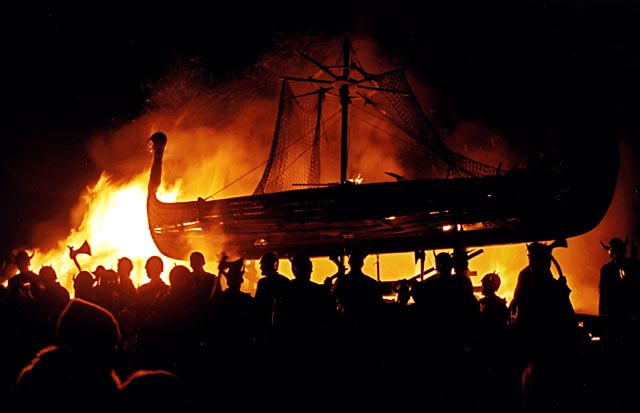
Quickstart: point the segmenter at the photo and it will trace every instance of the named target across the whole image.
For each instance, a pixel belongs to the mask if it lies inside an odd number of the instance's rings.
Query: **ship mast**
[[[348,120],[349,112],[348,107],[351,102],[351,98],[349,88],[349,84],[355,84],[354,80],[350,79],[351,63],[351,40],[347,38],[343,41],[342,50],[343,61],[341,66],[335,67],[330,67],[322,64],[299,50],[296,51],[299,55],[312,63],[332,78],[332,80],[320,79],[310,77],[306,78],[294,77],[284,77],[285,80],[325,84],[332,86],[322,87],[310,93],[324,93],[339,85],[339,96],[341,108],[341,134],[340,179],[340,183],[346,182],[347,178],[348,156]],[[337,75],[331,69],[342,68],[341,75]]]
[[[350,102],[348,82],[350,71],[350,55],[351,43],[349,39],[345,39],[343,43],[343,64],[342,79],[344,82],[339,88],[342,117],[341,130],[341,158],[340,183],[346,182],[346,178],[348,161],[348,107]]]

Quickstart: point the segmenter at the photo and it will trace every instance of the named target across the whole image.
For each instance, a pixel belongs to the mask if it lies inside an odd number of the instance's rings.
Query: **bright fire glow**
[[[135,284],[139,285],[147,281],[144,269],[145,260],[152,255],[159,255],[165,263],[164,280],[168,282],[168,269],[177,264],[188,265],[188,262],[181,262],[162,256],[153,242],[147,225],[146,204],[148,173],[143,173],[126,183],[117,185],[112,182],[107,174],[103,173],[96,184],[87,190],[77,207],[86,211],[81,224],[59,243],[57,249],[46,251],[35,250],[31,268],[36,271],[44,265],[52,265],[56,270],[61,283],[73,293],[73,278],[78,270],[69,256],[68,246],[78,249],[86,239],[91,247],[92,255],[78,254],[77,260],[81,268],[92,272],[99,264],[115,270],[118,258],[128,256],[134,263],[133,279]],[[484,252],[470,261],[470,269],[479,275],[471,279],[478,286],[481,276],[487,272],[495,272],[502,276],[502,285],[499,292],[506,298],[511,298],[517,272],[527,264],[524,244],[514,246],[484,247]],[[413,253],[369,255],[365,262],[364,270],[370,275],[383,281],[391,281],[410,278],[419,273],[421,264],[414,262]],[[335,272],[335,265],[327,259],[314,258],[314,280],[320,282]],[[175,189],[162,191],[163,198],[168,201],[175,200],[177,193]],[[280,271],[291,278],[290,263],[282,259]],[[424,269],[434,266],[434,259],[437,250],[432,255],[427,254]],[[214,272],[217,267],[214,256],[207,264],[208,270]],[[243,287],[250,291],[251,283]]]
[[[93,255],[79,254],[77,260],[82,269],[92,271],[99,265],[115,270],[118,258],[126,256],[134,262],[133,280],[137,286],[148,281],[143,266],[150,255],[159,255],[165,263],[165,270],[162,276],[168,283],[168,269],[177,264],[189,264],[162,256],[153,242],[147,224],[146,205],[148,169],[126,182],[115,184],[105,172],[94,185],[88,188],[76,207],[83,214],[80,224],[58,242],[57,248],[45,251],[37,249],[33,250],[32,269],[37,272],[43,265],[50,265],[57,271],[60,282],[73,294],[73,278],[78,271],[69,254],[69,246],[77,249],[87,240]],[[597,314],[599,267],[608,261],[608,255],[601,249],[599,242],[624,233],[624,227],[618,219],[628,215],[620,181],[610,210],[598,227],[589,233],[568,240],[569,248],[555,248],[554,254],[560,263],[572,292],[571,298],[577,311],[588,314]],[[497,294],[511,300],[518,272],[527,265],[525,244],[483,247],[484,253],[470,260],[470,270],[478,275],[472,277],[473,284],[479,286],[481,277],[488,272],[496,272],[501,276],[502,284]],[[363,269],[370,275],[383,281],[392,281],[411,278],[420,272],[420,264],[414,261],[413,253],[368,255]],[[321,282],[336,271],[335,265],[326,258],[314,258],[313,281]],[[184,198],[178,180],[174,179],[169,187],[163,183],[158,196],[168,202]],[[247,264],[246,282],[242,285],[245,291],[253,292],[259,273],[255,262]],[[194,184],[201,182],[211,185],[211,180],[200,170],[180,170],[187,174],[181,178]],[[207,257],[206,270],[217,273],[217,257]],[[289,261],[282,259],[280,267],[281,272],[291,278],[291,272]],[[434,266],[433,258],[439,250],[427,255],[424,269]],[[226,167],[219,157],[212,163]],[[175,132],[171,136],[180,137],[180,133]]]
[[[358,173],[357,177],[349,179],[346,180],[357,185],[362,183],[364,179],[363,178],[360,173],[359,175]]]
[[[143,174],[124,184],[115,185],[104,172],[96,184],[87,190],[77,207],[86,209],[83,220],[77,229],[72,230],[68,237],[58,243],[58,248],[48,251],[40,251],[36,249],[32,262],[32,267],[36,272],[42,265],[51,265],[56,269],[60,283],[73,293],[73,278],[79,270],[69,256],[68,246],[77,249],[87,240],[91,249],[91,255],[79,253],[76,258],[82,270],[93,272],[98,265],[102,265],[109,269],[116,270],[118,258],[127,256],[134,262],[133,280],[136,285],[146,282],[144,267],[147,258],[153,255],[158,255],[165,259],[165,268],[170,268],[172,261],[162,256],[153,242],[147,225],[146,204],[148,174]],[[163,278],[168,277],[168,271],[164,271]]]
[[[60,282],[73,294],[73,277],[79,271],[69,256],[69,246],[76,249],[88,240],[93,255],[79,254],[77,260],[82,269],[92,271],[99,265],[115,270],[118,258],[126,256],[134,263],[133,279],[137,286],[147,281],[143,266],[150,256],[159,255],[165,263],[163,278],[167,281],[169,269],[176,264],[186,264],[162,256],[153,242],[147,225],[146,206],[148,171],[151,159],[143,144],[154,131],[163,131],[170,137],[171,143],[165,154],[163,181],[158,197],[165,202],[203,197],[246,195],[255,187],[262,170],[254,167],[267,158],[272,134],[275,99],[249,93],[256,89],[239,81],[234,96],[197,91],[184,101],[184,94],[172,93],[171,87],[159,91],[153,99],[157,108],[107,136],[98,136],[93,140],[92,160],[105,171],[96,183],[90,185],[73,212],[80,224],[61,236],[57,247],[50,250],[33,249],[32,270],[37,271],[44,265],[50,265],[57,271]],[[554,249],[554,255],[560,263],[572,292],[571,298],[577,311],[588,314],[597,314],[599,267],[610,259],[598,244],[615,236],[622,236],[632,228],[627,217],[631,216],[627,195],[629,177],[621,176],[613,203],[603,221],[591,232],[568,240],[569,247]],[[483,274],[495,271],[503,281],[497,294],[510,299],[515,286],[517,274],[526,264],[526,248],[524,244],[502,246],[482,247],[486,251],[470,261],[470,270],[476,273],[472,280],[477,287]],[[383,281],[391,281],[411,278],[420,272],[420,266],[411,253],[371,255],[365,261],[364,272]],[[351,148],[351,156],[358,169],[366,162],[375,164],[378,170],[402,170],[398,164],[381,169],[379,160],[394,152],[384,150],[386,141],[368,146],[366,151]],[[336,272],[336,266],[327,258],[314,259],[313,280],[319,282]],[[248,262],[244,289],[251,292],[259,275],[255,262]],[[124,168],[133,165],[128,182],[113,181],[108,168]],[[226,183],[235,182],[246,171],[256,171],[244,185],[227,189]],[[217,273],[217,257],[206,257],[206,270]],[[281,259],[280,271],[291,278],[290,263]],[[427,254],[424,269],[433,266],[434,251]],[[260,66],[281,72],[282,68],[275,64]],[[377,156],[368,150],[382,148],[383,153]],[[633,170],[623,163],[620,171]],[[123,163],[119,157],[123,151],[127,152]],[[286,71],[295,72],[295,68],[288,67]],[[386,135],[379,133],[376,138],[381,139]],[[360,174],[354,181],[361,182]],[[222,187],[226,191],[218,196]]]

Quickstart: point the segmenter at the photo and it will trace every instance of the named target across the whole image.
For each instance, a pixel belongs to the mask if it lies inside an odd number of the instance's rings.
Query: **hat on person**
[[[18,266],[20,263],[24,263],[23,264],[28,262],[33,258],[33,254],[29,255],[25,250],[20,250],[14,257],[14,261]]]
[[[527,245],[527,253],[529,256],[540,257],[547,256],[551,256],[551,248],[547,245],[543,243],[539,242],[534,242]]]
[[[626,247],[628,243],[628,236],[627,236],[624,242],[621,238],[615,237],[611,238],[608,245],[605,245],[605,244],[601,242],[602,247],[606,250],[609,251],[622,251],[626,250]]]
[[[501,280],[498,274],[491,272],[493,273],[488,273],[484,275],[481,281],[482,285],[487,287],[490,291],[496,292],[499,288],[501,284]]]

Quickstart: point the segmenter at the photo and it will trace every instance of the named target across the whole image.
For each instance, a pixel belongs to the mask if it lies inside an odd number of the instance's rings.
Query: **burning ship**
[[[397,69],[377,74],[367,72],[355,56],[351,42],[348,38],[343,44],[341,57],[335,66],[324,65],[300,50],[296,53],[316,68],[316,75],[308,77],[283,77],[271,149],[262,177],[251,195],[215,199],[199,198],[193,201],[165,202],[158,199],[157,192],[161,184],[163,155],[170,141],[164,133],[156,132],[150,139],[153,156],[148,187],[147,211],[150,234],[159,251],[168,257],[184,261],[192,250],[256,259],[269,250],[285,256],[303,252],[313,257],[343,255],[356,246],[372,253],[419,252],[431,249],[496,245],[567,238],[583,234],[596,227],[607,211],[614,194],[618,172],[617,147],[612,151],[589,140],[573,145],[570,151],[556,153],[536,162],[508,169],[478,161],[450,149],[443,138],[447,131],[436,112],[423,110],[403,70]],[[387,181],[365,183],[349,178],[349,139],[351,107],[359,100],[393,128],[408,138],[413,152],[421,155],[422,163],[413,174],[386,173]],[[340,151],[331,155],[339,166],[339,177],[336,182],[322,182],[321,145],[326,124],[334,117],[340,122]],[[312,91],[296,94],[296,84],[312,85]],[[330,101],[337,109],[334,113],[327,110]]]

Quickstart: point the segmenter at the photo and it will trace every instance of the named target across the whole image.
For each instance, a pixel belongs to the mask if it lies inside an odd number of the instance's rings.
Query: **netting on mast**
[[[307,185],[320,184],[320,127],[324,94],[320,91],[299,96],[295,96],[288,80],[283,80],[275,130],[270,155],[262,177],[253,194],[270,193],[303,188]],[[415,142],[422,151],[427,161],[444,176],[452,178],[459,177],[477,177],[493,175],[500,173],[499,168],[471,159],[449,149],[441,139],[440,130],[423,110],[408,81],[404,72],[400,69],[377,75],[367,75],[357,84],[367,95],[367,99],[388,122],[402,131]]]
[[[371,98],[375,103],[375,107],[395,126],[403,131],[417,143],[433,166],[438,169],[445,171],[448,177],[473,177],[493,175],[499,172],[497,168],[471,159],[450,150],[441,139],[437,128],[422,109],[416,97],[411,88],[404,72],[398,69],[384,74],[371,76],[371,81],[380,90]]]
[[[289,83],[285,80],[282,85],[274,136],[268,161],[262,177],[253,194],[269,193],[295,189],[295,185],[318,184],[320,180],[320,144],[319,123],[322,94],[311,94],[300,97],[295,96]]]

